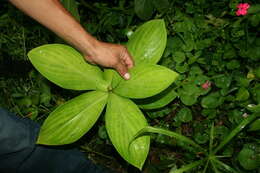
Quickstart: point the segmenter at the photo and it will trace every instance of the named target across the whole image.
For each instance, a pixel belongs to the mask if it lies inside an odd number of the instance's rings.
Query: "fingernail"
[[[129,73],[125,73],[124,77],[126,80],[130,79],[130,74]]]

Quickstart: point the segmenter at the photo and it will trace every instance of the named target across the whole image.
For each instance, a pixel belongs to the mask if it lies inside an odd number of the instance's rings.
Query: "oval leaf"
[[[153,3],[153,1],[149,0],[135,0],[135,11],[138,17],[144,20],[148,20],[152,15],[154,10]]]
[[[167,105],[168,104],[175,99],[178,95],[173,88],[173,86],[171,86],[167,88],[167,89],[156,95],[145,99],[136,99],[135,102],[141,109],[157,109]]]
[[[109,97],[105,116],[106,128],[109,136],[112,142],[116,149],[123,158],[128,162],[137,168],[141,169],[145,161],[149,151],[150,139],[149,137],[142,137],[136,140],[129,145],[131,140],[137,132],[148,125],[146,120],[143,114],[138,108],[131,100],[112,94]]]
[[[53,145],[57,145],[68,144],[74,142],[84,135],[90,128],[94,125],[107,102],[108,94],[104,92],[98,91],[93,91],[81,95],[71,100],[55,109],[45,121],[40,131],[39,137],[37,143],[40,144]]]
[[[238,157],[239,162],[242,166],[244,169],[249,170],[253,170],[259,167],[260,163],[260,157],[257,153],[257,151],[253,151],[255,150],[249,148],[243,147],[243,149],[239,152]]]
[[[167,36],[167,34],[164,21],[160,20],[156,19],[158,20],[152,20],[148,22],[147,22],[138,28],[130,38],[130,39],[127,44],[128,51],[130,52],[134,59],[136,65],[137,65],[141,63],[145,63],[156,64],[160,59],[163,53],[166,46]]]
[[[128,97],[131,98],[147,98],[159,93],[171,85],[173,81],[177,78],[178,74],[175,72],[165,67],[159,65],[143,64],[130,69],[130,72],[131,76],[130,80],[121,80],[117,87],[113,90],[116,93],[122,96]]]
[[[102,78],[102,71],[96,66],[86,63],[82,55],[74,49],[72,47],[60,44],[50,44],[48,45],[44,45],[36,48],[32,50],[28,53],[28,57],[34,66],[41,74],[54,83],[58,85],[63,88],[69,89],[80,90],[92,90],[99,89],[105,91],[108,85]]]

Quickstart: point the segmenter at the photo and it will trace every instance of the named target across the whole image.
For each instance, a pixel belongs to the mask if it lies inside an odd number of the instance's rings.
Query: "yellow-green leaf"
[[[69,89],[80,90],[93,90],[98,89],[106,91],[108,86],[107,82],[103,79],[103,75],[101,70],[97,66],[91,65],[86,62],[81,54],[71,47],[66,45],[58,44],[50,44],[48,45],[44,45],[31,50],[28,54],[30,60],[34,66],[41,74],[54,83],[58,85],[63,88]]]
[[[52,145],[57,145],[68,144],[74,142],[84,135],[95,123],[99,117],[106,103],[107,103],[108,93],[100,91],[92,91],[81,95],[71,100],[60,106],[52,112],[46,120],[41,128],[39,136],[37,143],[39,144]]]
[[[141,63],[145,63],[156,64],[160,59],[163,53],[166,46],[167,38],[167,34],[164,21],[159,19],[155,19],[157,20],[151,20],[147,22],[138,28],[133,34],[127,44],[127,47],[129,51],[133,57],[136,65],[140,64]]]
[[[123,158],[128,162],[137,168],[141,169],[145,161],[149,151],[150,139],[148,136],[141,137],[132,142],[130,146],[129,145],[135,134],[140,130],[148,125],[146,120],[144,116],[137,106],[130,100],[126,98],[121,97],[111,93],[109,97],[105,116],[106,128],[109,136],[112,142],[116,149]]]
[[[165,67],[159,65],[145,64],[139,64],[141,65],[135,67],[131,69],[130,70],[131,77],[130,80],[121,80],[117,87],[113,90],[116,94],[126,97],[131,98],[147,98],[159,93],[168,87],[174,82],[178,75],[177,73]]]

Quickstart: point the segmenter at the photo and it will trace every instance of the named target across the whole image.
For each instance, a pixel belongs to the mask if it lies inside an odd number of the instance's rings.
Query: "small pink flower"
[[[240,9],[246,9],[246,10],[251,6],[247,3],[241,3],[237,5],[237,8]]]
[[[247,14],[247,10],[243,9],[238,9],[236,12],[237,17],[238,16],[242,15],[246,15]]]
[[[237,17],[238,16],[243,15],[243,16],[247,14],[247,11],[249,7],[250,9],[250,5],[247,3],[241,3],[237,5],[238,10],[236,12]]]
[[[205,83],[201,85],[202,88],[206,90],[211,87],[211,82],[210,81],[206,81]]]

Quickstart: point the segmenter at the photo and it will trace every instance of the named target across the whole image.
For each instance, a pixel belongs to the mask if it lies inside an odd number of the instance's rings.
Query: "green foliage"
[[[260,167],[260,150],[259,145],[253,144],[244,144],[243,149],[239,152],[238,157],[239,163],[247,170],[252,170]]]
[[[162,66],[150,64],[157,62],[165,47],[165,41],[158,42],[159,39],[166,40],[166,34],[163,21],[155,20],[144,24],[133,35],[134,41],[130,39],[129,44],[133,47],[132,51],[140,51],[147,56],[142,63],[140,56],[133,56],[136,62],[140,59],[141,64],[137,64],[134,68],[130,70],[131,79],[127,81],[120,79],[115,71],[108,71],[104,73],[96,66],[85,63],[83,57],[75,50],[71,47],[59,44],[53,44],[41,46],[30,51],[28,54],[30,60],[34,66],[40,73],[51,81],[64,88],[78,90],[96,90],[81,95],[56,108],[45,121],[41,129],[37,143],[48,145],[57,145],[66,144],[74,142],[84,135],[95,123],[107,103],[105,118],[106,128],[111,141],[121,156],[131,164],[141,170],[148,154],[150,142],[149,137],[145,137],[133,142],[129,147],[130,142],[133,136],[141,129],[148,125],[146,120],[139,108],[130,100],[121,96],[132,98],[146,98],[157,94],[168,88],[176,78],[178,74]],[[150,45],[140,44],[138,43],[145,41],[143,35],[149,33],[150,38],[155,39],[149,39]],[[159,46],[154,48],[155,43]],[[164,28],[161,31],[157,28]]]
[[[197,144],[192,140],[182,135],[172,131],[164,129],[153,127],[148,126],[142,129],[134,136],[133,140],[146,135],[150,135],[150,133],[158,133],[169,136],[175,138],[179,141],[183,142],[192,146],[197,153],[203,153],[205,157],[200,159],[199,161],[195,161],[189,164],[185,165],[181,168],[177,169],[174,166],[170,171],[170,173],[180,173],[188,171],[205,163],[203,170],[205,173],[208,169],[208,163],[210,162],[214,171],[215,172],[219,172],[218,169],[227,170],[235,173],[237,171],[231,167],[220,161],[221,160],[217,159],[222,157],[215,155],[240,132],[251,122],[258,117],[260,117],[260,113],[256,113],[251,115],[243,120],[236,128],[232,130],[230,134],[223,140],[219,144],[215,149],[213,145],[215,136],[214,134],[215,128],[213,123],[210,129],[209,147],[207,151],[204,148]],[[245,169],[250,170],[258,168],[260,159],[259,154],[259,146],[249,145],[249,146],[246,145],[238,155],[238,159],[240,163]]]
[[[141,169],[145,161],[149,151],[150,139],[147,137],[140,138],[129,145],[132,138],[137,132],[148,125],[146,119],[142,113],[134,103],[130,100],[116,95],[111,93],[109,96],[108,106],[107,104],[105,119],[106,119],[106,128],[109,136],[113,144],[117,150],[124,159],[138,168]]]
[[[131,75],[131,79],[129,80],[121,80],[117,86],[114,90],[115,93],[122,96],[130,98],[145,98],[150,97],[156,94],[161,92],[167,88],[177,78],[178,74],[174,72],[167,68],[158,65],[154,65],[140,64],[142,65],[138,65],[130,70]]]
[[[137,29],[131,36],[127,44],[127,47],[129,51],[133,57],[135,61],[136,66],[137,65],[141,63],[147,63],[156,64],[160,59],[164,51],[166,45],[167,37],[166,31],[165,24],[163,20],[153,20],[149,22],[147,22]]]
[[[37,143],[41,144],[50,145],[59,145],[68,144],[74,142],[84,135],[95,123],[99,117],[100,114],[107,102],[108,94],[104,92],[98,91],[93,91],[81,95],[71,100],[60,106],[51,113],[46,120],[41,128],[40,134]]]
[[[74,49],[68,46],[59,44],[48,44],[34,49],[28,53],[28,57],[32,63],[40,73],[54,83],[62,87],[67,89],[82,90],[93,90],[98,89],[106,91],[108,86],[104,80],[103,81],[102,71],[96,66],[91,65],[86,63],[81,54]]]
[[[153,96],[141,99],[133,99],[134,103],[139,107],[150,125],[170,130],[187,137],[199,144],[205,149],[209,145],[213,151],[247,116],[259,112],[260,95],[259,72],[260,42],[259,35],[260,17],[258,1],[245,1],[251,5],[246,16],[236,16],[237,4],[243,1],[214,1],[196,0],[192,1],[168,0],[142,0],[86,1],[82,0],[72,1],[64,0],[66,8],[75,16],[79,13],[81,23],[87,31],[99,39],[108,42],[125,44],[136,59],[138,67],[144,62],[153,65],[157,63],[179,73],[177,80],[165,90]],[[27,73],[33,69],[27,62],[26,52],[40,45],[57,42],[54,35],[6,2],[2,2],[0,11],[0,106],[5,107],[18,114],[41,122],[56,108],[70,99],[81,94],[85,87],[80,91],[64,90],[48,82],[36,72]],[[238,157],[240,152],[249,144],[255,146],[259,145],[259,123],[258,118],[225,145],[222,149],[217,152],[218,157],[210,160],[198,160],[205,156],[179,139],[170,137],[160,134],[151,134],[151,149],[146,163],[144,167],[144,172],[158,173],[179,170],[189,172],[248,172],[256,173],[259,168],[248,170],[244,160],[239,161]],[[87,139],[82,138],[82,143],[87,143],[87,147],[81,145],[91,158],[100,164],[106,165],[108,157],[111,164],[107,166],[121,172],[135,172],[131,167],[121,163],[114,154],[105,126],[104,118],[101,113],[100,117],[95,126],[87,133]],[[114,71],[110,69],[105,69],[102,75],[98,92],[114,89],[124,80]],[[159,28],[145,26],[147,34],[138,34],[139,26],[147,19],[156,19]],[[145,52],[138,47],[148,45],[156,47],[158,51],[152,59],[143,59]],[[167,33],[167,39],[153,38],[146,36],[154,32],[158,34]],[[151,44],[150,39],[156,39],[161,44],[166,44],[166,48],[159,50],[160,44]],[[135,39],[136,35],[143,36],[142,43]],[[256,155],[250,155],[249,161],[253,163]],[[246,147],[251,152],[258,152],[250,147]],[[141,163],[133,161],[138,167]],[[99,137],[95,135],[98,129]],[[214,140],[210,139],[214,133]],[[135,43],[141,46],[134,47]],[[164,22],[157,20],[163,18]],[[190,110],[192,114],[192,121],[190,114]],[[128,39],[132,40],[131,45]],[[212,133],[212,123],[214,128]],[[24,60],[21,64],[20,60]]]

